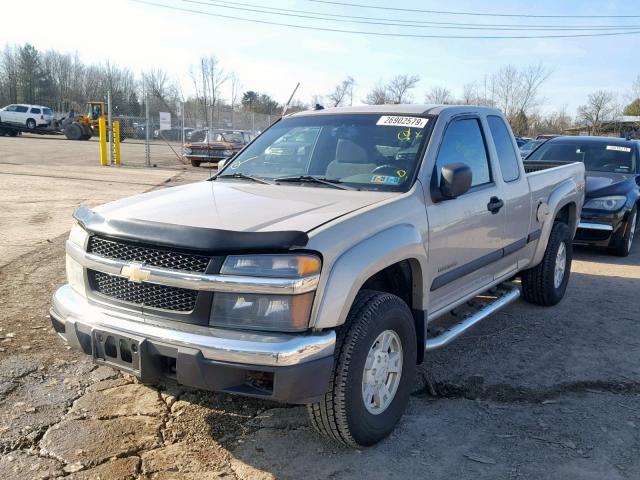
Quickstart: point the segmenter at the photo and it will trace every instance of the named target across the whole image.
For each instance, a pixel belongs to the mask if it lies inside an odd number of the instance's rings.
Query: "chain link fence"
[[[111,120],[119,122],[122,165],[172,167],[191,164],[182,158],[183,143],[207,142],[207,132],[216,130],[245,131],[255,134],[261,132],[280,117],[276,114],[272,115],[248,111],[222,104],[204,108],[193,100],[185,102],[168,100],[152,95],[144,95],[125,98],[116,94],[94,99],[85,105],[72,103],[67,112],[55,111],[54,116],[55,120],[51,126],[35,135],[30,132],[19,132],[31,138],[51,138],[55,135],[56,140],[68,142],[69,148],[84,152],[92,149],[99,138],[97,120],[100,115],[95,110],[95,104],[102,102],[104,111],[108,111],[109,99],[111,104]],[[65,128],[72,120],[91,122],[91,129],[84,131],[93,133],[77,140],[69,140],[65,134]],[[99,159],[99,146],[95,145],[96,163]]]

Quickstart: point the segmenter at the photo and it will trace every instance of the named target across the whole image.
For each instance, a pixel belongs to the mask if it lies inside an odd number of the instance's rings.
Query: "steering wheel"
[[[403,168],[389,164],[385,164],[377,167],[370,173],[375,174],[379,174],[395,176],[401,176],[397,174],[398,170],[404,170]]]

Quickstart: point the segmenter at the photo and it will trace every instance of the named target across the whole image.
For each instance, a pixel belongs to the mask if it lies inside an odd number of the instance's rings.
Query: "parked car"
[[[186,143],[183,147],[183,157],[190,161],[193,167],[198,167],[203,163],[212,163],[217,164],[220,160],[225,160],[233,156],[255,137],[249,132],[238,130],[212,130],[207,132],[205,139],[199,142],[193,141]]]
[[[525,158],[533,151],[538,147],[547,141],[546,139],[541,139],[537,140],[532,140],[523,145],[519,147],[521,158]]]
[[[564,160],[572,162],[579,161],[584,163],[587,175],[586,198],[575,241],[576,243],[607,247],[620,256],[628,256],[638,227],[638,211],[640,207],[640,141],[605,137],[556,137],[548,141],[529,156],[528,160],[537,161]]]
[[[505,117],[496,109],[468,106],[379,105],[299,112],[274,123],[208,181],[151,192],[91,209],[79,208],[66,248],[67,284],[56,291],[50,316],[55,330],[75,349],[90,355],[97,364],[114,366],[146,381],[174,381],[199,388],[306,405],[314,428],[342,445],[369,446],[389,435],[407,407],[418,365],[426,352],[441,347],[520,296],[533,303],[550,307],[562,299],[569,280],[574,236],[584,197],[584,165],[580,162],[526,172]],[[426,332],[459,305],[470,310],[433,337]],[[283,139],[306,144],[286,155],[268,154]],[[523,286],[506,282],[519,275]],[[482,301],[468,302],[481,293]]]
[[[531,138],[525,137],[516,136],[515,138],[517,143],[518,148],[520,148],[532,140]]]
[[[154,132],[154,138],[160,138],[169,141],[178,141],[182,142],[182,128],[170,128],[172,129],[156,130]],[[184,133],[186,139],[188,134],[194,130],[191,128],[184,128]]]
[[[37,105],[17,104],[14,104],[3,107],[0,111],[0,123],[5,123],[24,126],[29,129],[36,129],[37,127],[50,125],[54,119],[52,110],[48,107]]]

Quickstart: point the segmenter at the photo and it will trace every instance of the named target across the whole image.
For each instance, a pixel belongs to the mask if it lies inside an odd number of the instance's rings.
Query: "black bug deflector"
[[[110,220],[95,212],[85,207],[80,207],[74,213],[74,218],[86,229],[90,232],[113,238],[177,248],[212,253],[232,253],[244,251],[263,251],[288,250],[293,247],[304,247],[308,242],[308,235],[301,231],[244,232],[168,224],[144,220],[128,219],[116,219]]]

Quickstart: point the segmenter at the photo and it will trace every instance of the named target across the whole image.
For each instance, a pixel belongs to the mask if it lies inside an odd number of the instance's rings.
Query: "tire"
[[[76,141],[82,139],[83,135],[83,131],[80,125],[76,123],[71,123],[65,128],[64,133],[67,139]]]
[[[191,160],[191,165],[194,167],[200,167],[201,163],[201,161],[197,160]]]
[[[544,256],[540,264],[523,272],[521,276],[523,297],[530,303],[543,306],[551,306],[557,304],[564,296],[570,276],[573,249],[571,235],[568,225],[557,221],[553,226]],[[561,261],[562,254],[558,255],[561,249],[564,249],[564,267],[560,280],[556,280],[556,264]]]
[[[10,137],[17,137],[19,133],[18,131],[13,130],[11,131],[10,131],[6,134]]]
[[[34,130],[36,127],[36,121],[33,119],[28,119],[26,122],[26,127],[31,130]]]
[[[339,328],[332,376],[327,393],[320,402],[307,405],[310,421],[318,432],[343,445],[353,447],[373,445],[388,436],[393,430],[405,411],[415,378],[417,351],[415,324],[409,307],[397,296],[370,290],[359,292],[344,325]],[[369,402],[366,406],[363,381],[367,359],[381,343],[376,341],[384,335],[396,336],[388,350],[393,352],[393,345],[400,345],[400,349],[395,349],[396,357],[403,359],[395,377],[385,369],[379,370],[381,383],[396,389],[384,407],[373,413],[369,410],[384,406]],[[375,369],[369,368],[367,375],[373,381],[372,373]],[[392,359],[387,366],[394,365]],[[374,388],[368,381],[367,386]]]
[[[628,219],[625,226],[625,235],[621,238],[618,246],[613,249],[614,254],[621,257],[625,257],[629,255],[632,245],[637,228],[638,214],[637,207],[634,207],[628,215]]]

